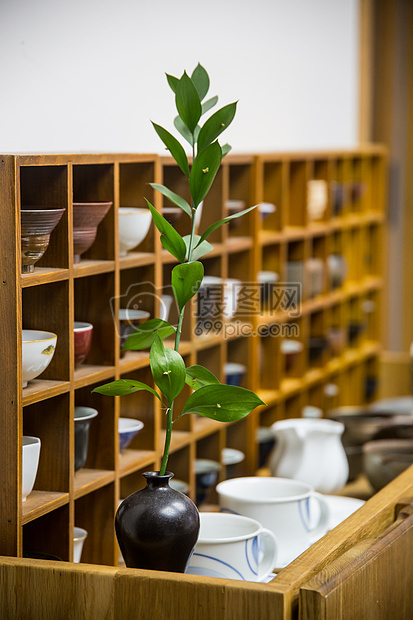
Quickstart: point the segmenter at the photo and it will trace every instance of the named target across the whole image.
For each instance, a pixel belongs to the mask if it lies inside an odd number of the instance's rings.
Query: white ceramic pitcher
[[[339,491],[348,480],[348,461],[341,440],[341,436],[344,430],[344,424],[332,420],[299,418],[282,420],[275,423],[271,427],[277,442],[269,460],[269,465],[272,475],[304,481],[312,485],[315,490],[322,493],[333,494]]]

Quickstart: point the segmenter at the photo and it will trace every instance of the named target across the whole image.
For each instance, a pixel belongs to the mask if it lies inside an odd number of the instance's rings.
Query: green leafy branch
[[[152,123],[157,134],[187,179],[192,204],[162,184],[152,183],[151,187],[160,193],[183,211],[192,221],[190,234],[182,237],[170,223],[147,201],[155,225],[159,232],[162,245],[178,262],[171,272],[171,284],[179,311],[178,323],[176,327],[160,319],[151,319],[134,330],[125,343],[124,350],[137,350],[150,349],[149,360],[152,377],[159,391],[141,382],[128,379],[120,379],[95,388],[94,392],[115,396],[122,396],[142,390],[151,392],[165,407],[167,418],[165,444],[160,473],[164,474],[168,461],[173,423],[183,415],[196,414],[224,422],[232,422],[243,418],[256,407],[264,404],[258,396],[251,391],[241,387],[224,385],[207,369],[200,365],[186,366],[179,350],[185,307],[198,291],[204,275],[204,268],[199,259],[213,249],[207,240],[211,233],[224,224],[251,211],[252,207],[211,224],[200,236],[195,233],[195,218],[197,210],[207,195],[219,169],[223,158],[232,149],[228,144],[220,145],[218,138],[231,123],[236,113],[236,101],[213,112],[201,127],[200,123],[201,117],[214,108],[218,101],[216,96],[205,100],[210,84],[209,75],[199,63],[190,77],[185,71],[180,79],[167,74],[167,81],[175,96],[175,104],[178,113],[174,120],[174,127],[192,148],[192,164],[181,142],[167,130],[156,123]],[[174,403],[186,384],[194,390],[187,399],[179,415],[174,419]],[[175,334],[174,349],[165,347],[163,339]]]

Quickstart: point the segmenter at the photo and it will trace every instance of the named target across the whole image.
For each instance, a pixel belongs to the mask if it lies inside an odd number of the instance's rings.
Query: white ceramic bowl
[[[34,485],[37,473],[39,461],[41,442],[39,438],[28,436],[23,436],[22,440],[22,502],[26,501],[27,496],[31,493]]]
[[[169,486],[175,490],[180,492],[186,495],[188,495],[189,491],[189,484],[185,481],[178,479],[172,478],[169,483]]]
[[[119,448],[121,452],[129,445],[132,440],[143,427],[144,425],[142,421],[130,418],[124,418],[120,417],[118,421],[119,443]]]
[[[146,236],[149,230],[152,218],[149,209],[139,208],[119,207],[119,256],[126,256],[128,251],[131,250],[140,244]]]
[[[22,371],[23,389],[27,386],[28,381],[32,380],[39,376],[49,365],[53,357],[56,346],[57,339],[57,335],[51,332],[22,329]]]
[[[169,315],[172,304],[175,298],[171,295],[166,294],[162,294],[160,300],[160,308],[159,317],[161,320],[168,321],[169,319]]]
[[[73,551],[73,562],[78,563],[80,562],[82,552],[84,543],[88,534],[88,533],[85,529],[78,527],[74,527],[74,533],[73,544],[74,542]]]

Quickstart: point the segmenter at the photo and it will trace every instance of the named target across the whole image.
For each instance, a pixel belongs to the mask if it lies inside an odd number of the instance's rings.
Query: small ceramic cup
[[[169,483],[169,486],[175,490],[180,492],[186,495],[189,495],[189,484],[185,481],[180,479],[172,478]]]
[[[236,449],[230,448],[224,448],[221,453],[221,460],[222,464],[225,468],[225,475],[226,479],[232,478],[236,476],[237,465],[245,460],[245,454],[241,451]]]
[[[86,357],[90,349],[93,329],[93,325],[86,322],[74,321],[74,335],[75,357],[75,368],[82,364]]]
[[[291,370],[295,363],[300,353],[303,351],[304,347],[303,343],[297,340],[290,339],[286,339],[281,341],[280,346],[281,352],[285,357],[285,368],[287,372]]]
[[[308,280],[309,286],[309,296],[312,298],[322,294],[324,287],[324,263],[322,259],[316,257],[312,257],[307,259],[305,265],[306,276]]]
[[[260,469],[266,467],[271,453],[274,447],[275,443],[275,437],[273,432],[270,427],[259,427],[256,431],[256,441],[258,444],[258,468]]]
[[[41,442],[39,438],[28,436],[23,436],[22,441],[22,500],[24,503],[32,490],[34,485],[37,473],[39,461]]]
[[[82,552],[84,543],[87,537],[88,533],[85,529],[78,527],[74,527],[73,548],[73,563],[79,563],[81,559]]]
[[[328,204],[328,186],[327,181],[319,179],[310,179],[307,184],[307,209],[308,219],[311,221],[317,221],[322,220]]]
[[[210,512],[200,512],[200,535],[186,571],[188,574],[257,582],[264,581],[272,571],[277,562],[277,544],[274,534],[255,520],[244,516]]]
[[[229,362],[225,364],[224,371],[227,385],[240,386],[242,382],[244,376],[246,372],[246,366],[242,364],[233,362]]]
[[[195,462],[196,490],[196,502],[198,505],[206,501],[210,492],[217,481],[219,473],[221,469],[221,464],[215,461],[208,459],[196,459]]]
[[[258,205],[258,209],[261,216],[262,220],[264,220],[270,215],[276,211],[276,207],[274,204],[267,202],[263,202]]]
[[[297,291],[297,303],[300,303],[303,298],[304,293],[304,289],[306,285],[306,273],[305,262],[301,260],[289,260],[286,264],[286,270],[287,282],[289,286],[294,286]]]
[[[283,478],[254,476],[250,477],[235,478],[221,482],[217,485],[216,490],[219,496],[221,511],[244,515],[257,520],[265,527],[272,531],[277,540],[278,550],[277,567],[285,566],[303,552],[314,542],[327,532],[329,524],[329,510],[328,505],[321,495],[315,493],[312,486],[304,482]],[[320,509],[316,524],[312,512],[313,499],[316,506],[318,503]]]
[[[128,309],[119,309],[119,315],[118,313],[119,323],[119,334],[121,353],[121,357],[125,353],[122,349],[128,337],[135,329],[138,326],[150,317],[150,313],[146,311],[142,310]]]
[[[273,291],[279,279],[279,275],[277,272],[269,271],[259,271],[257,279],[260,285],[260,300],[262,305],[268,304],[273,296]]]
[[[342,286],[348,274],[348,266],[345,257],[340,254],[330,254],[327,258],[327,268],[329,279],[330,287],[333,289],[338,288]]]
[[[226,201],[226,206],[229,216],[233,215],[245,209],[246,205],[245,201],[241,200],[231,199]],[[229,221],[229,229],[232,230],[239,228],[242,222],[242,218],[240,217]]]
[[[124,418],[120,417],[118,421],[119,447],[120,453],[128,447],[132,440],[139,432],[144,427],[144,423],[142,421],[130,418]]]
[[[80,406],[76,406],[74,411],[75,433],[75,471],[76,471],[83,467],[87,459],[89,439],[89,430],[92,419],[98,415],[98,410],[88,407]]]

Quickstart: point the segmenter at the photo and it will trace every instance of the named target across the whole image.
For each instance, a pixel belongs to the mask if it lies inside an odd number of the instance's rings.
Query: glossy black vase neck
[[[149,472],[145,472],[141,475],[145,478],[147,485],[147,489],[157,489],[163,487],[169,487],[169,483],[174,474],[171,472],[166,471],[163,475],[156,471],[151,471]]]

